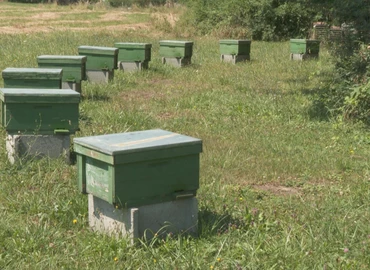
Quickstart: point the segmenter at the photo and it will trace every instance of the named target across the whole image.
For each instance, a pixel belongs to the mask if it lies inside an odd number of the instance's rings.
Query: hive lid
[[[0,99],[5,103],[79,103],[80,99],[80,94],[74,90],[66,89],[42,89],[20,88],[0,88]]]
[[[79,54],[89,54],[108,55],[117,55],[118,53],[118,48],[112,47],[108,47],[90,46],[79,46],[78,49]]]
[[[152,46],[152,44],[148,43],[140,43],[124,42],[117,42],[116,44],[115,42],[115,47],[124,49],[125,48],[134,48],[132,49],[139,48],[141,49],[146,48],[151,48]]]
[[[132,132],[113,134],[94,136],[74,139],[74,144],[83,146],[102,153],[110,155],[116,155],[149,151],[160,149],[166,149],[189,146],[198,146],[196,151],[199,153],[202,149],[202,141],[199,139],[175,133],[159,129],[151,130]],[[80,150],[75,149],[77,153]]]
[[[219,43],[222,44],[232,44],[239,45],[250,44],[251,42],[251,40],[220,40]]]
[[[193,41],[186,41],[170,40],[161,40],[159,43],[161,44],[159,45],[175,46],[188,46],[193,45]]]
[[[76,64],[85,63],[87,58],[86,56],[80,55],[41,55],[37,57],[38,64],[39,63],[65,63]]]
[[[62,77],[62,69],[39,68],[7,68],[2,71],[2,75],[3,79],[61,79]]]
[[[315,42],[320,42],[319,40],[311,39],[290,39],[290,42],[293,43],[300,43]]]

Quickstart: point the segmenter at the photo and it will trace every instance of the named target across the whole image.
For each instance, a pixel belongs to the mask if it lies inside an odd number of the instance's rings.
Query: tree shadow
[[[331,113],[325,101],[325,93],[328,92],[324,89],[317,88],[311,89],[306,89],[301,89],[302,94],[307,96],[311,96],[312,101],[311,105],[307,107],[307,112],[310,119],[310,120],[323,121],[329,121],[331,117]]]

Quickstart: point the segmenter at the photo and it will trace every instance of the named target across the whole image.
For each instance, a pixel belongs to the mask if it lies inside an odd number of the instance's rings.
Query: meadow
[[[154,238],[151,242],[139,241],[133,247],[128,239],[119,239],[91,232],[87,220],[87,197],[77,191],[77,169],[75,164],[69,165],[62,160],[46,159],[20,162],[15,165],[8,163],[5,146],[6,131],[1,128],[0,160],[0,269],[369,269],[370,265],[370,179],[369,154],[370,136],[366,126],[331,118],[317,100],[321,92],[325,91],[332,78],[333,66],[327,48],[322,46],[319,61],[289,61],[289,42],[251,42],[251,61],[234,65],[220,62],[218,37],[181,35],[181,30],[172,31],[171,22],[164,20],[160,24],[158,19],[181,14],[182,9],[113,9],[103,5],[81,5],[62,7],[54,5],[29,5],[0,2],[0,70],[10,67],[37,67],[36,56],[44,54],[77,55],[77,47],[81,45],[113,46],[115,42],[141,42],[152,43],[152,59],[147,70],[135,74],[116,71],[114,80],[106,86],[84,82],[80,112],[80,130],[74,137],[79,137],[159,128],[202,139],[200,186],[197,197],[199,202],[199,235],[196,239],[185,235],[169,236],[165,239]],[[193,65],[179,69],[162,65],[158,53],[161,39],[194,40]]]

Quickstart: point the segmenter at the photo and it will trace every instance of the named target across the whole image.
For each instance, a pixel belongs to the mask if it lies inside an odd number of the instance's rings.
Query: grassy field
[[[201,156],[201,172],[199,193],[199,238],[193,238],[181,235],[130,245],[129,240],[112,238],[91,232],[87,222],[87,197],[77,192],[77,165],[67,165],[61,160],[38,160],[11,165],[7,160],[4,139],[0,145],[0,269],[370,269],[370,190],[369,151],[370,137],[365,127],[330,119],[316,101],[318,96],[330,81],[332,69],[330,57],[325,48],[321,50],[320,60],[303,62],[289,60],[289,42],[269,43],[252,41],[251,62],[234,65],[219,62],[218,39],[207,36],[190,38],[195,42],[192,66],[181,69],[175,69],[161,64],[159,56],[159,39],[181,39],[152,18],[165,17],[166,9],[148,10],[109,9],[105,6],[82,5],[71,7],[60,7],[53,5],[23,5],[0,2],[0,70],[10,67],[37,67],[36,56],[43,54],[77,54],[77,47],[81,45],[113,46],[115,42],[135,41],[153,43],[150,70],[139,73],[116,72],[114,81],[107,85],[83,83],[83,97],[80,106],[80,130],[75,137],[159,128],[203,139],[204,150]],[[182,10],[170,10],[175,16]],[[5,139],[6,132],[1,129],[1,136]]]

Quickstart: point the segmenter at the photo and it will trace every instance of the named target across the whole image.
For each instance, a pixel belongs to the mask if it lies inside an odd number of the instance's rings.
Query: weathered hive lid
[[[161,40],[159,43],[161,44],[159,45],[175,46],[189,46],[193,45],[193,41],[186,41],[170,40]]]
[[[151,48],[152,46],[152,44],[148,43],[141,43],[123,42],[117,42],[116,44],[115,42],[115,47],[120,48],[126,48],[131,49],[129,48],[136,49],[142,49]]]
[[[222,44],[242,45],[246,44],[250,44],[251,42],[251,40],[220,40],[219,43]]]
[[[320,42],[319,40],[313,39],[290,39],[290,42],[299,43],[314,42]]]
[[[49,63],[72,64],[78,64],[85,63],[87,59],[87,57],[82,55],[75,55],[71,56],[63,55],[41,55],[37,57],[38,64],[39,63]]]
[[[124,160],[128,160],[132,158],[140,158],[148,160],[148,159],[160,157],[162,149],[166,151],[165,157],[193,154],[202,152],[202,141],[199,139],[159,129],[154,130],[150,130],[113,134],[112,134],[79,138],[74,138],[75,152],[96,158],[97,158],[96,152],[111,156],[129,156]],[[144,154],[139,156],[141,157],[134,156],[134,154]],[[85,149],[87,148],[93,150],[93,152]]]
[[[39,89],[17,88],[0,88],[0,99],[5,103],[79,103],[80,99],[80,94],[74,90],[66,89]]]
[[[57,79],[61,79],[62,77],[62,69],[37,68],[7,68],[2,71],[2,75],[3,79],[51,79],[49,80]]]
[[[79,46],[78,49],[79,54],[88,54],[107,55],[117,55],[118,53],[118,48],[112,47],[108,47],[90,46]]]

